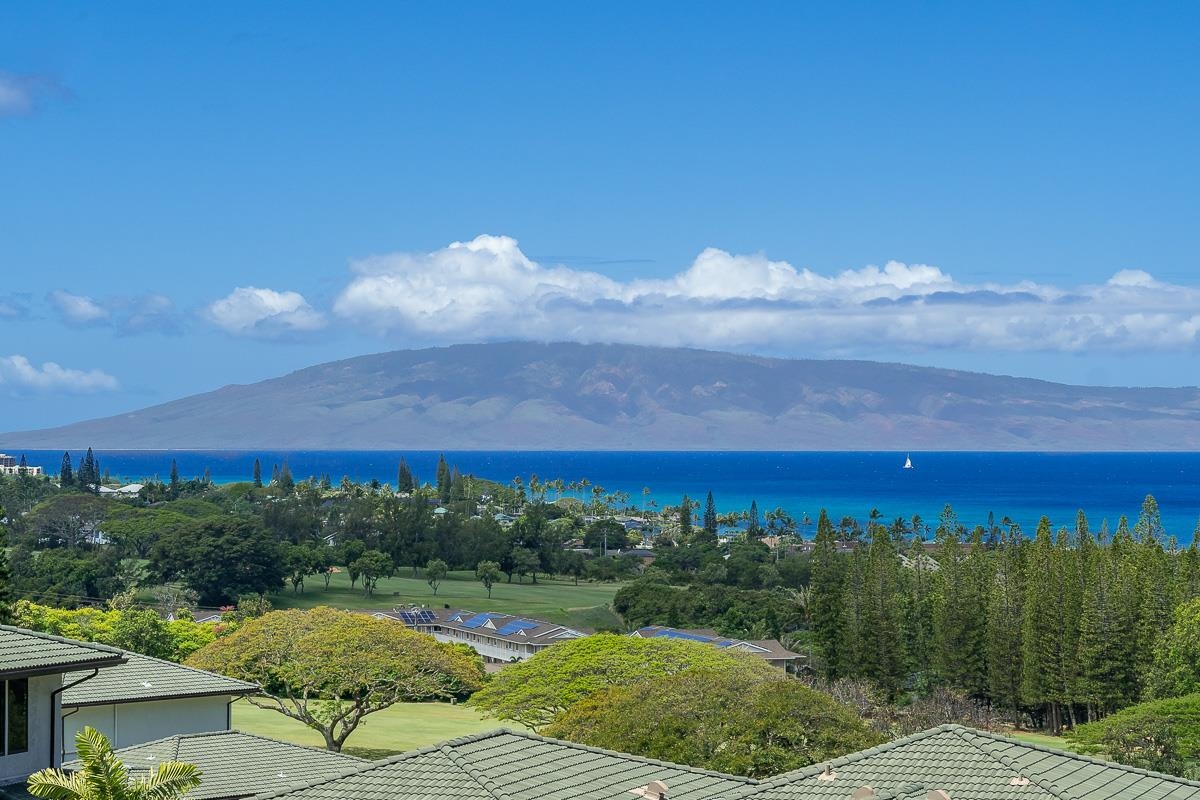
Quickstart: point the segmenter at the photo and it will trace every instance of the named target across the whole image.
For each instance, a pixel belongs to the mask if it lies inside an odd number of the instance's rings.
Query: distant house
[[[36,771],[61,764],[60,727],[60,698],[64,684],[63,673],[74,673],[76,682],[84,682],[96,675],[98,669],[120,665],[126,658],[124,651],[102,645],[79,642],[0,624],[0,787],[19,783]]]
[[[100,669],[94,677],[77,684],[78,679],[88,675],[77,671],[68,673],[62,681],[68,686],[62,693],[63,756],[74,755],[74,734],[85,726],[91,726],[105,735],[119,748],[159,739],[165,736],[227,730],[231,727],[230,705],[236,698],[259,692],[257,685],[127,651],[124,663]]]
[[[495,612],[479,613],[463,610],[417,608],[375,612],[372,616],[396,620],[415,630],[432,635],[437,641],[469,644],[487,663],[500,664],[523,660],[560,641],[585,637],[586,633],[553,623],[523,618]]]
[[[24,457],[18,458],[0,452],[0,475],[7,475],[14,476],[19,475],[40,476],[44,474],[44,469],[40,466],[35,466],[24,463]]]
[[[739,650],[762,658],[774,666],[786,669],[803,656],[787,650],[779,641],[774,639],[758,640],[727,638],[709,630],[697,630],[679,629],[662,626],[646,626],[633,632],[632,636],[643,638],[674,638],[705,643],[724,649]]]
[[[201,785],[184,796],[190,800],[234,800],[266,792],[274,792],[328,778],[365,766],[368,762],[350,755],[296,745],[238,731],[222,731],[178,735],[116,750],[116,755],[135,779],[156,768],[161,762],[174,760],[195,765],[203,775]],[[63,764],[65,769],[77,769],[82,766],[77,760]]]

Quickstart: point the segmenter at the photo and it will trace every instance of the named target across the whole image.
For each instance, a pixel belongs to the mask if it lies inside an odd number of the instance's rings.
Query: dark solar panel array
[[[525,620],[514,620],[499,628],[497,632],[500,635],[512,635],[522,630],[530,630],[538,627],[538,623]]]
[[[470,619],[462,623],[463,627],[470,629],[477,628],[483,625],[490,619],[506,616],[502,614],[488,612],[486,613],[478,614]]]
[[[436,621],[436,616],[432,611],[426,610],[420,610],[414,611],[405,610],[397,612],[403,623],[409,626],[432,624]]]

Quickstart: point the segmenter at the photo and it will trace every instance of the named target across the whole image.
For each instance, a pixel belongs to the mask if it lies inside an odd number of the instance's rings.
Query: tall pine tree
[[[718,534],[718,524],[717,513],[712,492],[710,490],[707,495],[703,519],[703,527],[707,536],[715,539]]]
[[[411,493],[415,488],[413,475],[410,468],[405,459],[401,457],[399,464],[397,478],[397,490],[402,493]]]
[[[60,486],[64,488],[71,487],[74,483],[74,477],[71,457],[69,452],[64,452],[60,468]]]
[[[255,458],[253,465],[252,481],[255,488],[262,488],[263,484],[262,479],[262,470],[260,458]]]
[[[841,664],[842,634],[840,627],[841,622],[844,584],[844,563],[837,550],[836,533],[825,509],[819,515],[811,561],[811,577],[810,581],[812,617],[812,631],[815,647],[821,657],[822,669],[825,676],[830,679],[836,678]]]

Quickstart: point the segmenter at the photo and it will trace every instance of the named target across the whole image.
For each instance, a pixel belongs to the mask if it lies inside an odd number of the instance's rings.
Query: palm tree
[[[52,800],[175,800],[200,785],[200,772],[194,765],[173,761],[163,762],[147,776],[131,779],[126,767],[116,755],[108,739],[91,727],[84,727],[75,737],[77,754],[84,767],[78,771],[69,773],[55,768],[44,769],[30,777],[27,784],[29,793],[36,797]]]

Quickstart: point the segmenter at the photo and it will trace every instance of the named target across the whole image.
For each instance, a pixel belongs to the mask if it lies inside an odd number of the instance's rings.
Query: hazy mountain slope
[[[694,350],[610,345],[503,343],[384,353],[322,364],[259,383],[227,387],[126,414],[44,430],[0,435],[0,449],[77,447],[122,448],[463,449],[928,449],[1047,450],[1200,449],[1200,390],[1075,387],[1034,380],[873,362],[770,359]]]

